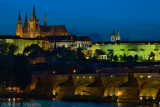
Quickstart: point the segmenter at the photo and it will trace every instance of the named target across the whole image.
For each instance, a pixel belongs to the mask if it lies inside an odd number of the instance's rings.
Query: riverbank
[[[55,96],[50,94],[46,94],[34,93],[4,93],[2,94],[1,92],[0,97],[1,98],[18,98],[27,99],[31,99],[44,100],[53,100],[51,99],[55,98]]]

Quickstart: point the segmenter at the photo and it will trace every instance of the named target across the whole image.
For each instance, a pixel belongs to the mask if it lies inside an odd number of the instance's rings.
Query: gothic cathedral
[[[51,26],[47,26],[46,14],[45,13],[44,25],[39,25],[39,21],[35,14],[35,8],[33,5],[33,9],[31,19],[30,17],[28,21],[27,17],[27,13],[26,15],[24,23],[24,27],[22,24],[20,12],[19,11],[19,16],[16,29],[16,36],[20,36],[22,38],[35,38],[39,36],[43,37],[48,36],[68,36],[68,33],[65,26],[63,25]]]

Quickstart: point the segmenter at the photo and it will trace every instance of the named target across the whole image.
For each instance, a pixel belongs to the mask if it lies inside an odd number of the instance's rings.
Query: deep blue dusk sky
[[[18,16],[20,10],[22,21],[24,21],[25,15],[27,11],[28,17],[31,17],[32,13],[33,3],[35,6],[36,12],[36,16],[39,18],[40,24],[44,24],[44,19],[45,11],[47,14],[47,25],[66,25],[66,27],[70,33],[70,34],[74,34],[82,36],[86,35],[90,35],[95,38],[96,36],[98,40],[109,41],[114,27],[116,34],[119,28],[122,40],[160,40],[160,0],[154,0],[154,2],[151,0],[0,0],[0,25],[1,23],[0,30],[0,35],[4,35],[6,34],[11,35],[15,35]]]

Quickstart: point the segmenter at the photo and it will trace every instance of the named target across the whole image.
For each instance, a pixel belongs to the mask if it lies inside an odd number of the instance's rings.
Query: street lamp
[[[73,73],[76,73],[77,72],[75,68],[73,71]]]
[[[56,72],[54,69],[52,73],[55,74]]]

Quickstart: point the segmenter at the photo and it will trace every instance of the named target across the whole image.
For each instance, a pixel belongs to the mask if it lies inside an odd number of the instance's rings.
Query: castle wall
[[[31,46],[32,44],[36,44],[40,46],[42,49],[42,44],[43,46],[42,41],[43,40],[37,40],[33,39],[35,40],[27,39],[0,39],[1,40],[6,40],[7,43],[11,43],[17,46],[18,48],[18,49],[15,54],[22,54],[24,50],[27,46]]]

